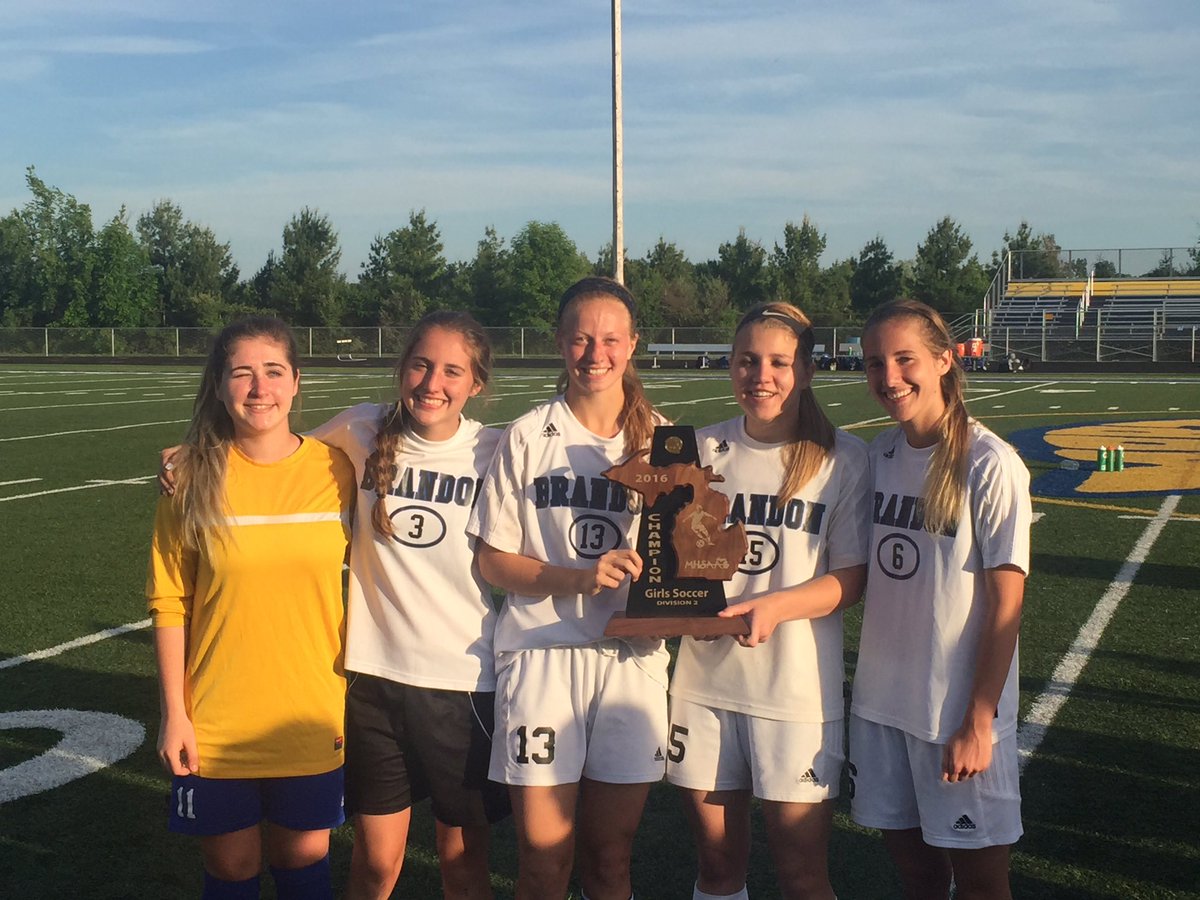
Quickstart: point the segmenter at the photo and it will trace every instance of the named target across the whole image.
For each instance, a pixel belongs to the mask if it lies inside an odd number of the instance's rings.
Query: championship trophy
[[[656,427],[648,457],[644,451],[605,471],[604,476],[642,495],[644,501],[636,548],[643,562],[642,574],[630,584],[626,612],[613,615],[605,632],[606,636],[659,636],[688,635],[705,637],[750,633],[744,617],[717,617],[727,605],[723,582],[734,575],[748,550],[744,526],[740,522],[725,528],[730,500],[709,485],[725,480],[708,466],[700,468],[694,427],[666,425]]]

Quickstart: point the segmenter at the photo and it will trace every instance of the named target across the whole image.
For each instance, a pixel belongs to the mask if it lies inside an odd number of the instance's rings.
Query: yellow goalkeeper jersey
[[[229,538],[216,541],[213,555],[183,546],[178,515],[171,497],[159,499],[145,594],[155,627],[186,627],[185,701],[196,732],[201,776],[217,778],[281,777],[320,774],[341,766],[345,684],[342,665],[344,618],[342,568],[350,532],[350,516],[355,490],[353,469],[345,455],[307,437],[293,455],[270,465],[258,464],[231,447],[226,480]]]

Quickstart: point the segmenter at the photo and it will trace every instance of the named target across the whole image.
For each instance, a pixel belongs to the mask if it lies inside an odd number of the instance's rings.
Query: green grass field
[[[1200,467],[1200,378],[976,376],[968,394],[973,414],[1016,443],[1034,476],[1033,574],[1028,582],[1021,652],[1022,738],[1025,747],[1042,738],[1023,773],[1025,835],[1014,851],[1013,889],[1020,898],[1200,898]],[[196,846],[165,831],[166,784],[153,753],[158,716],[153,657],[141,595],[151,527],[157,449],[179,441],[189,414],[199,370],[79,367],[0,366],[0,884],[0,895],[17,898],[181,898],[199,896],[200,870]],[[677,800],[665,784],[654,791],[636,845],[635,882],[640,900],[690,899],[695,859]],[[851,825],[842,796],[830,855],[834,884],[842,900],[897,897],[899,893],[877,835]],[[693,372],[648,372],[647,390],[665,414],[683,423],[703,425],[737,413],[722,374]],[[353,403],[391,397],[389,372],[349,367],[306,373],[301,428]],[[472,414],[490,424],[503,424],[552,393],[556,371],[502,371]],[[884,425],[860,375],[820,373],[815,386],[832,419],[868,440]],[[397,896],[420,898],[440,896],[428,809],[420,808]],[[497,897],[511,897],[516,858],[511,827],[496,828],[493,857]],[[752,897],[778,897],[760,829],[750,879]],[[1099,442],[1125,444],[1127,471],[1105,477],[1092,471]],[[120,716],[98,721],[91,742],[58,745],[94,717],[33,712],[55,709]],[[335,880],[345,879],[351,836],[345,827],[334,836]],[[847,664],[853,674],[859,614],[848,614]],[[59,785],[54,773],[71,764],[99,770]],[[58,646],[129,624],[131,629],[59,651]],[[123,740],[134,749],[110,766],[90,758],[121,753]],[[1057,463],[1072,457],[1082,462],[1080,471],[1061,471]]]

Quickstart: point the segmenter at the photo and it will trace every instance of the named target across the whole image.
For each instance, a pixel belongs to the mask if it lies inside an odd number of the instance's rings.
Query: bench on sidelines
[[[336,357],[338,361],[365,362],[365,358],[355,358],[353,355],[353,346],[355,342],[355,338],[343,338],[335,340],[337,351]]]
[[[654,356],[651,368],[659,368],[659,354],[669,354],[673,360],[677,354],[698,355],[698,368],[710,368],[708,354],[717,354],[728,357],[732,351],[732,343],[650,343],[646,349]]]

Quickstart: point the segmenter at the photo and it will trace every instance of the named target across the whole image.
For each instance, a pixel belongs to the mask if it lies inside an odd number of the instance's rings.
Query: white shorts
[[[1022,834],[1016,734],[1011,734],[994,742],[992,762],[987,770],[967,780],[953,783],[942,781],[942,758],[944,745],[923,741],[895,728],[852,716],[850,723],[851,818],[860,825],[886,830],[921,829],[925,843],[946,848],[980,848],[1013,844]]]
[[[667,769],[668,781],[680,787],[696,790],[751,790],[754,796],[764,800],[795,803],[815,803],[838,797],[845,754],[844,721],[813,723],[774,720],[707,706],[672,696]]]
[[[489,778],[512,785],[546,786],[575,783],[583,777],[606,783],[644,783],[662,780],[665,764],[666,708],[666,653],[638,657],[625,642],[609,640],[581,647],[546,648],[515,652],[510,663],[497,673],[496,718]]]

